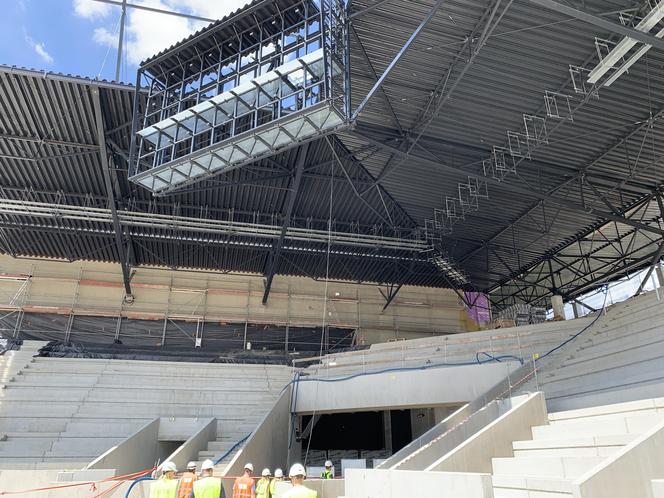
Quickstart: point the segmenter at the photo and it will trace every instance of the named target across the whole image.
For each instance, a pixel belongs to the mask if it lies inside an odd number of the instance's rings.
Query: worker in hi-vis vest
[[[256,498],[255,491],[254,481],[252,477],[253,469],[254,471],[252,463],[247,463],[244,468],[244,474],[235,480],[233,488],[233,498]]]
[[[187,464],[187,470],[180,478],[178,487],[177,496],[179,498],[190,498],[191,493],[193,489],[193,483],[197,480],[196,467],[196,462],[192,461]]]
[[[207,459],[202,464],[201,478],[194,482],[192,492],[190,498],[225,498],[225,494],[223,488],[221,478],[213,477],[214,461]]]
[[[256,498],[269,498],[270,492],[271,472],[269,468],[265,468],[262,472],[262,478],[256,482],[255,488]]]
[[[324,471],[321,474],[321,478],[324,479],[333,479],[334,477],[333,465],[331,461],[327,460],[324,465],[325,467]]]
[[[152,482],[150,488],[150,498],[177,498],[178,481],[176,478],[176,474],[177,470],[176,465],[172,462],[168,461],[161,466],[162,476],[158,479]]]
[[[306,477],[306,472],[304,468],[301,464],[294,464],[291,468],[289,474],[290,479],[293,486],[290,490],[283,494],[281,498],[317,498],[317,492],[303,486],[303,483]]]
[[[278,483],[284,481],[284,477],[283,472],[281,468],[277,468],[274,473],[274,477],[270,483],[270,487],[269,488],[271,497],[276,495],[276,491]]]

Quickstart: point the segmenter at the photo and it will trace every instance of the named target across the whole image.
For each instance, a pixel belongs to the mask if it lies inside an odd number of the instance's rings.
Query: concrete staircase
[[[626,446],[664,420],[664,398],[580,409],[549,414],[549,425],[532,427],[532,440],[513,442],[513,458],[496,458],[492,459],[494,498],[561,498],[572,496],[575,488],[574,481],[596,469]]]
[[[291,379],[291,369],[281,366],[185,363],[89,359],[31,358],[36,351],[29,343],[23,350],[2,358],[7,381],[0,394],[0,468],[81,468],[111,447],[117,444],[154,418],[183,419],[217,418],[218,441],[210,443],[209,456],[217,456],[255,428],[274,403],[282,389]]]

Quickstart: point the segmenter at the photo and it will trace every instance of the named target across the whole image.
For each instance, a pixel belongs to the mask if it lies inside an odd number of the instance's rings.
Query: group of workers
[[[189,462],[186,472],[178,479],[176,465],[172,462],[166,462],[161,466],[162,476],[151,484],[150,498],[226,498],[221,479],[213,476],[214,464],[213,460],[206,460],[202,463],[200,477],[196,473],[196,462]],[[273,478],[270,469],[264,468],[261,474],[261,478],[256,481],[253,476],[254,469],[252,463],[246,463],[243,475],[235,479],[232,498],[270,498],[276,496],[277,486],[279,482],[285,481],[283,471],[276,468]],[[284,498],[317,498],[317,492],[308,488],[303,485],[307,472],[302,464],[294,464],[290,469],[289,475],[291,488],[281,495]],[[325,469],[321,475],[322,479],[334,479],[334,473],[331,461],[325,461]]]

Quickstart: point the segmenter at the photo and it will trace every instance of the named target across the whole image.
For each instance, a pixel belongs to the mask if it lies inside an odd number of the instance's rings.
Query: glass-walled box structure
[[[138,98],[135,103],[131,155],[130,179],[156,193],[172,191],[348,126],[349,114],[348,36],[344,2],[340,0],[300,1],[269,0],[255,2],[141,64],[138,73],[137,84],[148,88],[146,109],[139,109]]]

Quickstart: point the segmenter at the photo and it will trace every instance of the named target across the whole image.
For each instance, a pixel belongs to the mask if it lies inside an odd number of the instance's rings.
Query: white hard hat
[[[262,471],[262,476],[265,477],[270,476],[271,474],[271,472],[269,468],[264,468]]]
[[[306,477],[306,472],[304,467],[300,464],[295,464],[290,468],[289,477],[303,476]]]
[[[283,473],[282,469],[278,468],[276,468],[274,476],[277,478],[283,478]]]
[[[245,470],[250,470],[252,473],[254,470],[254,468],[252,464],[251,463],[247,463],[244,467]]]
[[[327,467],[332,467],[333,465],[333,463],[329,460],[327,460],[324,465],[327,469]]]
[[[196,467],[196,462],[194,461],[189,461],[187,465],[187,469],[195,469]]]
[[[208,459],[206,459],[202,464],[201,470],[207,470],[214,469],[214,463],[212,460]]]
[[[172,461],[167,461],[162,465],[161,469],[163,473],[170,472],[177,472],[177,468],[175,464],[176,463],[170,462]]]

